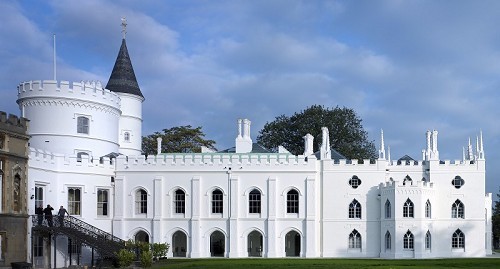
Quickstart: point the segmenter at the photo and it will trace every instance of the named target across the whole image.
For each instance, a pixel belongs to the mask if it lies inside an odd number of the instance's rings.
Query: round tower
[[[121,113],[120,108],[120,99],[117,94],[102,88],[100,82],[73,82],[63,81],[45,80],[43,81],[30,81],[21,83],[18,87],[18,98],[17,102],[20,108],[22,117],[30,119],[30,126],[28,133],[31,137],[29,146],[55,153],[69,155],[88,155],[94,157],[99,157],[118,151],[119,146],[116,134]]]
[[[138,84],[136,78],[128,52],[125,37],[125,30],[126,22],[123,20],[122,24],[124,33],[120,49],[106,88],[115,93],[121,98],[121,115],[119,119],[118,137],[119,147],[119,153],[126,155],[141,155],[142,141],[142,103],[144,99]]]

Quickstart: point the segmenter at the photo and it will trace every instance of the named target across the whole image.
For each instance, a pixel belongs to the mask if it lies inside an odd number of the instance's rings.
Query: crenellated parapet
[[[206,168],[210,169],[211,167],[219,169],[235,170],[250,169],[253,167],[260,169],[286,167],[296,167],[302,169],[315,169],[315,163],[312,159],[308,161],[306,157],[302,155],[282,154],[271,153],[261,154],[247,154],[205,153],[192,153],[188,154],[172,153],[156,155],[147,157],[143,155],[137,156],[118,156],[116,161],[118,170],[125,169],[147,169],[155,167],[184,167],[188,168],[190,167],[202,169]]]
[[[106,173],[113,174],[115,169],[115,160],[108,157],[96,158],[89,157],[88,155],[82,155],[80,158],[75,155],[68,156],[66,155],[58,154],[43,150],[32,148],[30,146],[28,155],[29,159],[29,166],[35,169],[42,169],[50,171],[63,171],[70,172],[93,173]]]
[[[0,111],[0,129],[19,134],[25,134],[27,133],[28,123],[30,121],[22,117],[20,118],[15,115],[11,114],[7,115],[7,113],[2,111]]]
[[[434,183],[425,181],[406,181],[408,182],[400,181],[395,181],[392,180],[379,184],[379,188],[382,195],[392,194],[396,193],[415,194],[420,194],[425,192],[434,191]]]
[[[120,97],[115,93],[103,88],[100,82],[71,82],[66,81],[44,80],[35,80],[21,83],[18,87],[18,104],[25,106],[41,106],[45,105],[58,106],[83,106],[91,109],[102,110],[119,115],[120,103]]]

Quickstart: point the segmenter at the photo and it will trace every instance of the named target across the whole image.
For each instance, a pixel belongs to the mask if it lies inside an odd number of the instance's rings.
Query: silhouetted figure
[[[52,210],[54,210],[54,208],[53,208],[48,204],[46,208],[43,210],[44,216],[45,214],[45,219],[46,219],[49,226],[50,227],[54,226],[53,225],[53,221]]]
[[[60,206],[60,208],[58,212],[58,216],[60,224],[60,227],[63,227],[64,221],[64,216],[67,215],[69,216],[69,214],[66,209],[62,206]]]
[[[39,206],[35,208],[35,214],[37,215],[37,219],[38,225],[42,225],[43,219],[43,209],[42,205],[39,205]]]

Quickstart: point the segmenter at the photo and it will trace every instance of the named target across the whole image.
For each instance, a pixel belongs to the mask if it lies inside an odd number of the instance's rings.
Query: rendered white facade
[[[304,155],[295,156],[282,149],[277,153],[251,153],[250,120],[239,120],[234,153],[158,154],[147,158],[140,154],[143,98],[132,94],[111,92],[92,82],[74,83],[50,81],[22,82],[18,88],[18,102],[23,117],[30,119],[31,146],[29,160],[30,195],[36,195],[36,199],[29,201],[32,215],[36,203],[58,207],[63,204],[76,217],[125,240],[132,239],[165,242],[171,245],[169,257],[288,257],[369,257],[392,258],[480,257],[491,254],[491,194],[485,194],[485,162],[482,138],[478,138],[475,151],[470,146],[460,161],[439,160],[437,131],[428,132],[421,162],[410,159],[393,160],[386,154],[382,136],[378,160],[332,160],[328,140],[328,129],[323,128],[323,145],[318,155],[312,153],[313,136],[304,134]],[[67,244],[64,238],[58,238],[57,267],[68,267]],[[47,266],[52,249],[45,248],[42,256],[33,255],[36,267]],[[90,251],[83,249],[80,263],[90,264]],[[118,152],[124,154],[112,159],[105,157]],[[79,117],[86,117],[88,121],[79,122]]]

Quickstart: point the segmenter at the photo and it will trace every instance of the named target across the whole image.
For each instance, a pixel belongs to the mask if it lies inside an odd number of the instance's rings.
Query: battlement
[[[29,120],[23,117],[19,118],[18,116],[11,114],[7,115],[7,113],[2,111],[0,111],[0,129],[3,129],[15,132],[17,133],[26,134]]]
[[[386,189],[405,188],[431,188],[431,190],[434,186],[435,185],[431,182],[423,181],[405,181],[407,182],[399,181],[395,181],[391,180],[383,183],[380,183],[379,187],[382,189]]]
[[[169,153],[145,157],[144,155],[127,157],[122,155],[117,157],[117,167],[144,166],[176,166],[225,167],[238,166],[238,170],[244,167],[255,166],[259,167],[298,166],[303,167],[314,166],[314,162],[309,162],[306,157],[301,155],[297,156],[289,154],[270,153],[262,154],[237,154],[215,153],[191,153],[187,154],[175,153]]]
[[[102,170],[100,172],[113,173],[115,169],[115,160],[108,157],[96,158],[89,157],[88,155],[83,155],[79,158],[75,155],[69,156],[58,154],[43,150],[32,148],[30,146],[28,155],[29,159],[29,163],[30,167],[52,170],[63,171],[70,171],[74,172],[80,170],[89,173],[96,172],[96,170]]]
[[[18,103],[24,99],[33,98],[42,98],[46,97],[55,98],[65,98],[98,103],[114,107],[119,109],[120,105],[120,97],[115,93],[103,88],[100,82],[92,81],[88,81],[74,82],[49,80],[34,80],[20,83],[17,88],[18,92]]]

